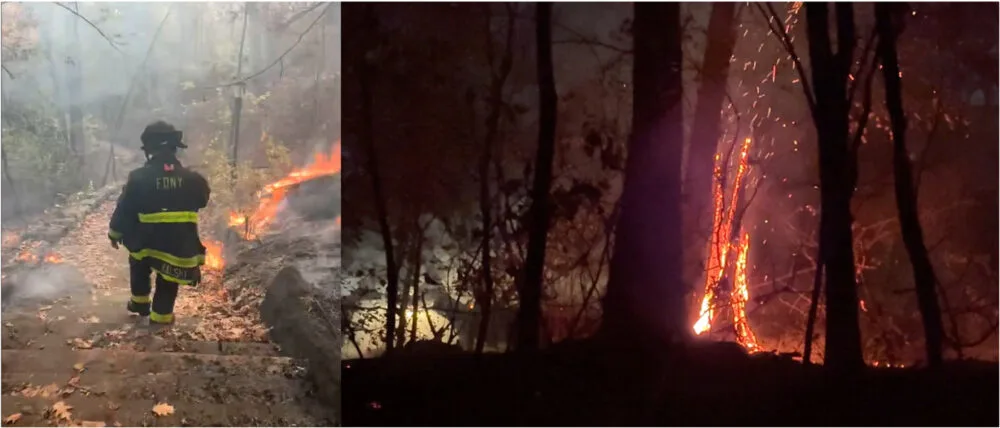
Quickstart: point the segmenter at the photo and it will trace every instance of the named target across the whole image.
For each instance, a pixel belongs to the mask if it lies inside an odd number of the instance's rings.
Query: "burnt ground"
[[[534,356],[507,355],[427,354],[344,362],[342,387],[346,392],[343,403],[344,424],[351,426],[499,426],[665,426],[821,426],[844,425],[887,426],[997,426],[1000,422],[998,414],[998,367],[996,363],[953,362],[938,373],[915,369],[872,369],[855,379],[827,377],[819,366],[807,369],[797,362],[774,356],[747,356],[724,345],[709,345],[688,351],[655,350],[656,360],[628,351],[612,351],[594,340],[554,346]]]
[[[115,192],[108,192],[88,208],[76,208],[72,217],[83,221],[63,229],[65,236],[53,232],[44,242],[21,242],[4,235],[3,335],[2,340],[2,407],[3,425],[38,426],[68,425],[107,426],[281,426],[326,425],[336,418],[316,398],[315,386],[308,378],[307,362],[280,353],[257,314],[236,310],[217,273],[206,273],[206,281],[197,287],[182,287],[175,310],[177,322],[173,327],[156,329],[128,314],[124,308],[129,296],[127,258],[125,251],[111,249],[105,234]],[[39,265],[12,260],[11,254],[26,248],[42,248],[63,258],[61,263]],[[71,219],[45,222],[72,223]]]

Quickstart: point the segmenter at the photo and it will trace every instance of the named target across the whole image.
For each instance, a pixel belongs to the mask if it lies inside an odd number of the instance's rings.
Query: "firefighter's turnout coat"
[[[143,166],[131,172],[120,196],[110,222],[109,238],[122,243],[128,250],[132,259],[146,262],[162,279],[180,284],[196,284],[200,276],[200,266],[204,264],[205,250],[198,235],[198,211],[207,205],[210,195],[210,190],[205,178],[196,172],[183,167],[175,156],[155,156]]]

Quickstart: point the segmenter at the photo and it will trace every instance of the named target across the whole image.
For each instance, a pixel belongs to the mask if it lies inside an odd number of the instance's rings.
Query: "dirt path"
[[[311,386],[303,377],[305,364],[279,355],[275,346],[267,342],[267,330],[260,324],[258,314],[234,313],[224,294],[218,273],[207,272],[205,283],[197,288],[182,288],[175,310],[177,323],[169,328],[157,329],[127,313],[124,308],[129,298],[127,256],[124,250],[112,250],[106,237],[106,226],[114,202],[106,202],[52,248],[62,259],[62,263],[39,268],[42,286],[60,289],[56,301],[16,305],[3,311],[2,370],[2,407],[4,425],[38,426],[51,425],[117,426],[326,425],[325,411],[312,400]]]

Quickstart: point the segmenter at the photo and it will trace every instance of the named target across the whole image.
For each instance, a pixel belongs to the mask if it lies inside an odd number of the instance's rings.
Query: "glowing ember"
[[[224,259],[222,254],[223,246],[221,242],[209,240],[203,240],[203,244],[206,248],[205,267],[212,270],[221,270],[224,266]]]
[[[312,163],[305,167],[294,171],[283,178],[265,186],[259,194],[259,201],[258,206],[252,214],[246,215],[234,212],[230,214],[229,223],[231,227],[244,227],[247,239],[252,239],[261,231],[266,229],[276,216],[279,208],[287,193],[287,189],[291,186],[320,177],[333,175],[339,172],[341,168],[341,156],[340,143],[336,141],[329,155],[317,153]]]
[[[744,234],[743,241],[741,242],[734,274],[733,289],[731,293],[731,303],[734,320],[734,326],[736,330],[738,342],[750,351],[756,350],[758,346],[755,335],[751,329],[748,322],[745,309],[746,303],[749,299],[748,284],[746,269],[747,259],[749,248],[749,234]]]
[[[707,269],[705,281],[705,291],[700,306],[699,317],[692,327],[695,333],[700,335],[710,331],[716,316],[715,302],[719,295],[719,286],[727,276],[729,253],[735,252],[736,262],[729,276],[732,287],[730,294],[730,304],[737,341],[751,351],[757,350],[759,345],[747,319],[745,307],[749,299],[748,282],[746,267],[749,249],[750,236],[740,228],[740,234],[734,237],[733,230],[738,220],[736,217],[740,191],[745,177],[749,169],[748,156],[751,139],[747,138],[743,143],[740,151],[736,173],[734,178],[728,205],[724,196],[726,175],[724,162],[720,155],[716,155],[715,177],[713,189],[714,212],[712,233],[709,240]]]
[[[44,257],[44,262],[54,264],[62,263],[63,259],[58,254],[54,253],[50,253]]]
[[[16,260],[26,262],[38,262],[38,256],[32,253],[28,250],[24,250],[16,256]]]

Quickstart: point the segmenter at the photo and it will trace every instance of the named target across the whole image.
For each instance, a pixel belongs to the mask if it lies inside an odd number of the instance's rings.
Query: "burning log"
[[[749,170],[748,156],[751,139],[746,137],[740,149],[737,167],[728,204],[725,198],[726,165],[728,160],[716,155],[713,228],[707,252],[707,271],[704,295],[700,305],[699,317],[693,326],[695,333],[701,335],[710,331],[717,314],[722,289],[721,284],[732,284],[732,288],[729,292],[729,305],[732,313],[735,333],[738,342],[750,351],[756,351],[759,345],[746,317],[746,304],[749,299],[748,282],[746,268],[749,249],[750,237],[740,226],[741,218],[737,210],[740,203],[744,180]],[[726,263],[736,257],[736,263],[732,265]]]

